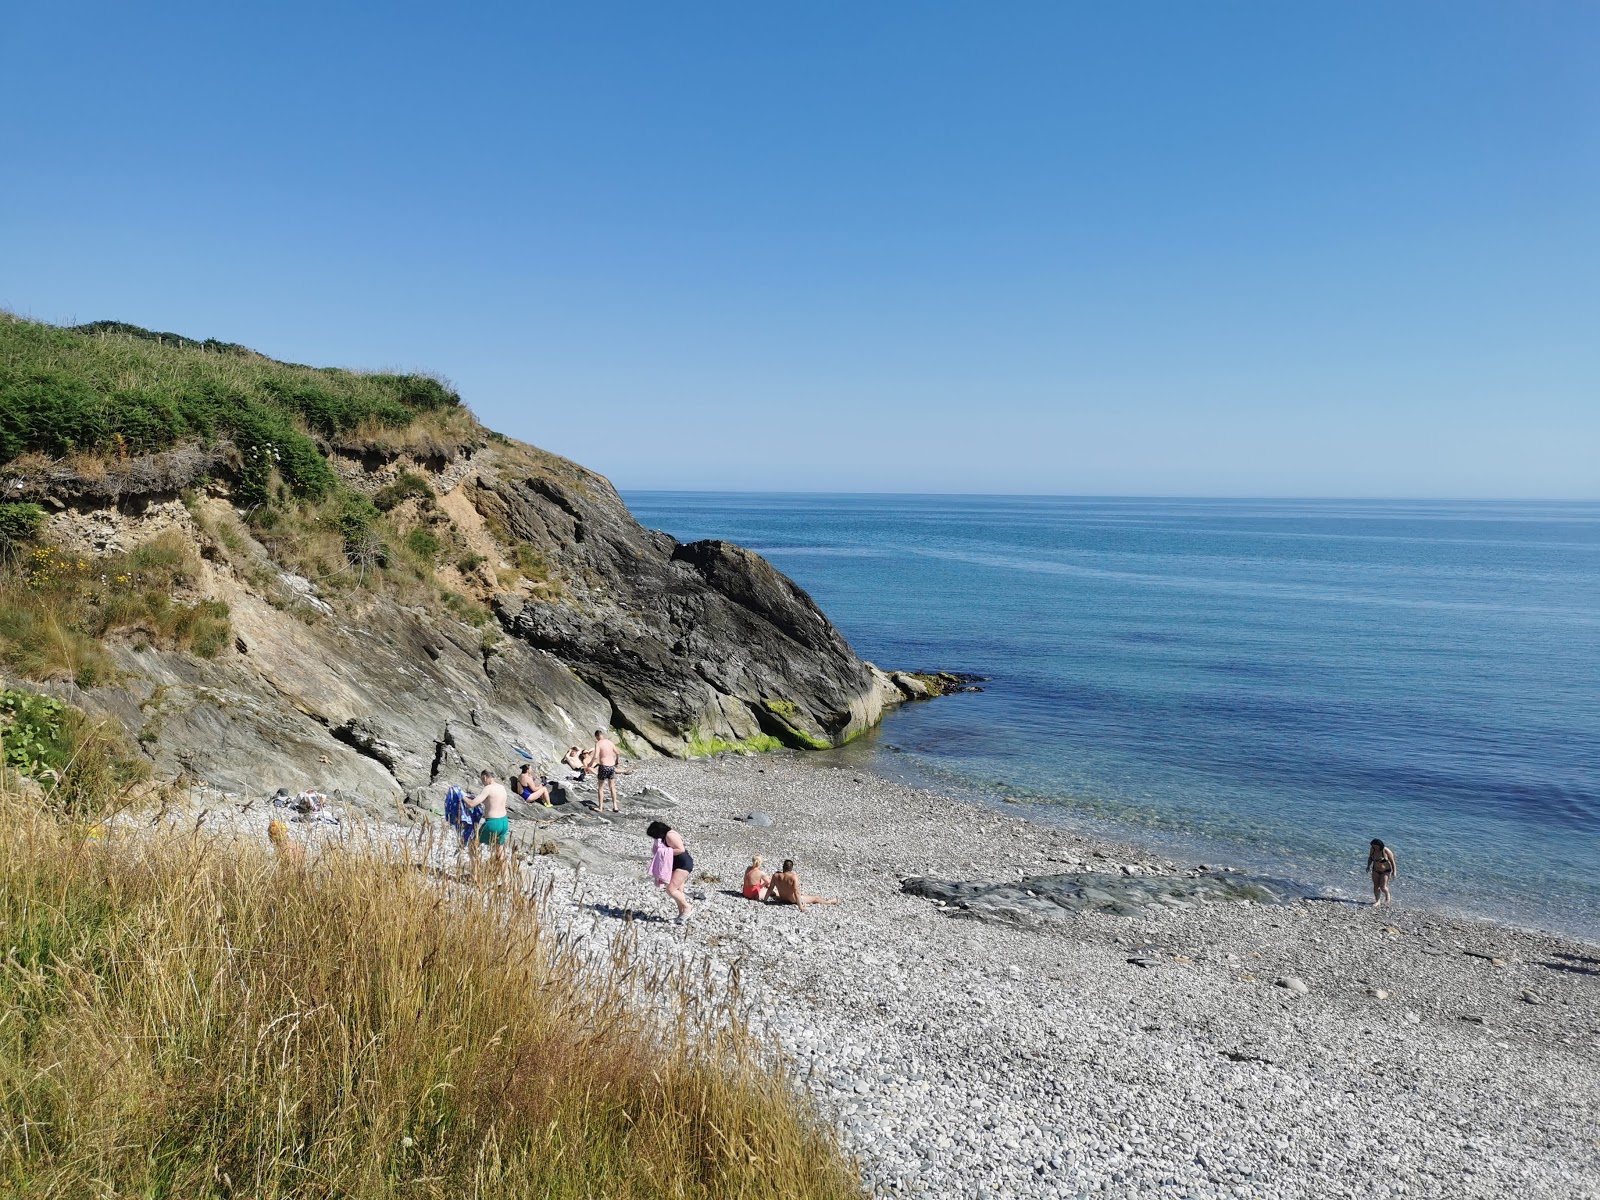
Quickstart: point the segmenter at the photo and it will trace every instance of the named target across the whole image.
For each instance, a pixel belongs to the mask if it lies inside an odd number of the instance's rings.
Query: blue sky
[[[1254,495],[1600,497],[1600,6],[1586,2],[1182,3],[1164,3],[27,5],[8,16],[0,90],[0,305],[50,321],[120,318],[319,364],[432,369],[451,378],[486,423],[598,468],[622,487]]]

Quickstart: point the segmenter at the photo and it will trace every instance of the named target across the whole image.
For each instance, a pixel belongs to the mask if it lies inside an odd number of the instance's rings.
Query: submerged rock
[[[1306,890],[1288,881],[1237,874],[1199,876],[1132,876],[1102,873],[1080,873],[1028,878],[1013,882],[994,883],[908,878],[902,881],[902,890],[977,919],[1006,924],[1035,925],[1084,911],[1102,911],[1127,916],[1152,916],[1161,912],[1215,903],[1289,904],[1307,894]]]

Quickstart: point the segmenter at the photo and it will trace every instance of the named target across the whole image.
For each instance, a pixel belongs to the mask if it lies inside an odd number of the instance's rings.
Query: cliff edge
[[[736,747],[826,748],[847,742],[924,686],[862,661],[805,592],[756,554],[719,540],[686,544],[637,523],[607,479],[570,461],[483,429],[446,384],[428,377],[366,374],[277,363],[235,344],[203,343],[108,322],[66,330],[0,315],[0,544],[7,616],[0,618],[0,671],[7,684],[49,691],[92,714],[115,717],[160,778],[179,778],[241,793],[310,786],[386,808],[475,771],[529,757],[551,764],[569,744],[588,745],[594,728],[613,728],[631,754],[687,756]]]

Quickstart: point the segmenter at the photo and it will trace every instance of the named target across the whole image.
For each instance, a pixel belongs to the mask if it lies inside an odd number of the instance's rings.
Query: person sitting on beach
[[[1370,844],[1367,868],[1371,876],[1373,891],[1373,907],[1382,904],[1392,905],[1392,897],[1389,889],[1390,883],[1398,877],[1396,857],[1392,849],[1387,847],[1382,840],[1374,838]]]
[[[614,813],[620,811],[615,778],[620,757],[620,753],[615,743],[608,738],[603,730],[596,730],[593,758],[597,779],[597,794],[596,805],[597,811],[603,811],[605,792],[609,784]]]
[[[542,802],[545,807],[553,807],[548,789],[535,775],[532,762],[524,765],[518,778],[517,785],[519,793],[525,802]]]
[[[573,782],[583,782],[591,766],[593,757],[592,752],[581,751],[578,746],[570,746],[562,761],[571,770],[575,773]]]
[[[836,899],[803,893],[793,859],[787,859],[783,861],[782,870],[770,877],[770,895],[777,903],[793,905],[803,911],[810,905],[835,905],[840,902]]]
[[[678,914],[673,923],[682,924],[686,922],[692,911],[684,890],[694,868],[694,860],[679,832],[660,820],[650,822],[645,834],[670,853],[670,872],[663,886],[678,908]]]
[[[756,855],[744,875],[742,894],[747,899],[763,902],[767,900],[771,890],[771,877],[762,870],[763,864],[761,856]]]

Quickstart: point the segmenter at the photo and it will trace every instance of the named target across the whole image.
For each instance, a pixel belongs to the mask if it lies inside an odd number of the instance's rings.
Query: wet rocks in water
[[[1213,903],[1286,904],[1305,894],[1291,883],[1236,874],[1221,876],[1133,876],[1103,873],[1081,873],[1027,878],[1014,882],[949,881],[915,877],[902,880],[902,891],[934,901],[946,908],[990,922],[1031,926],[1079,912],[1098,911],[1127,916],[1146,916]]]

